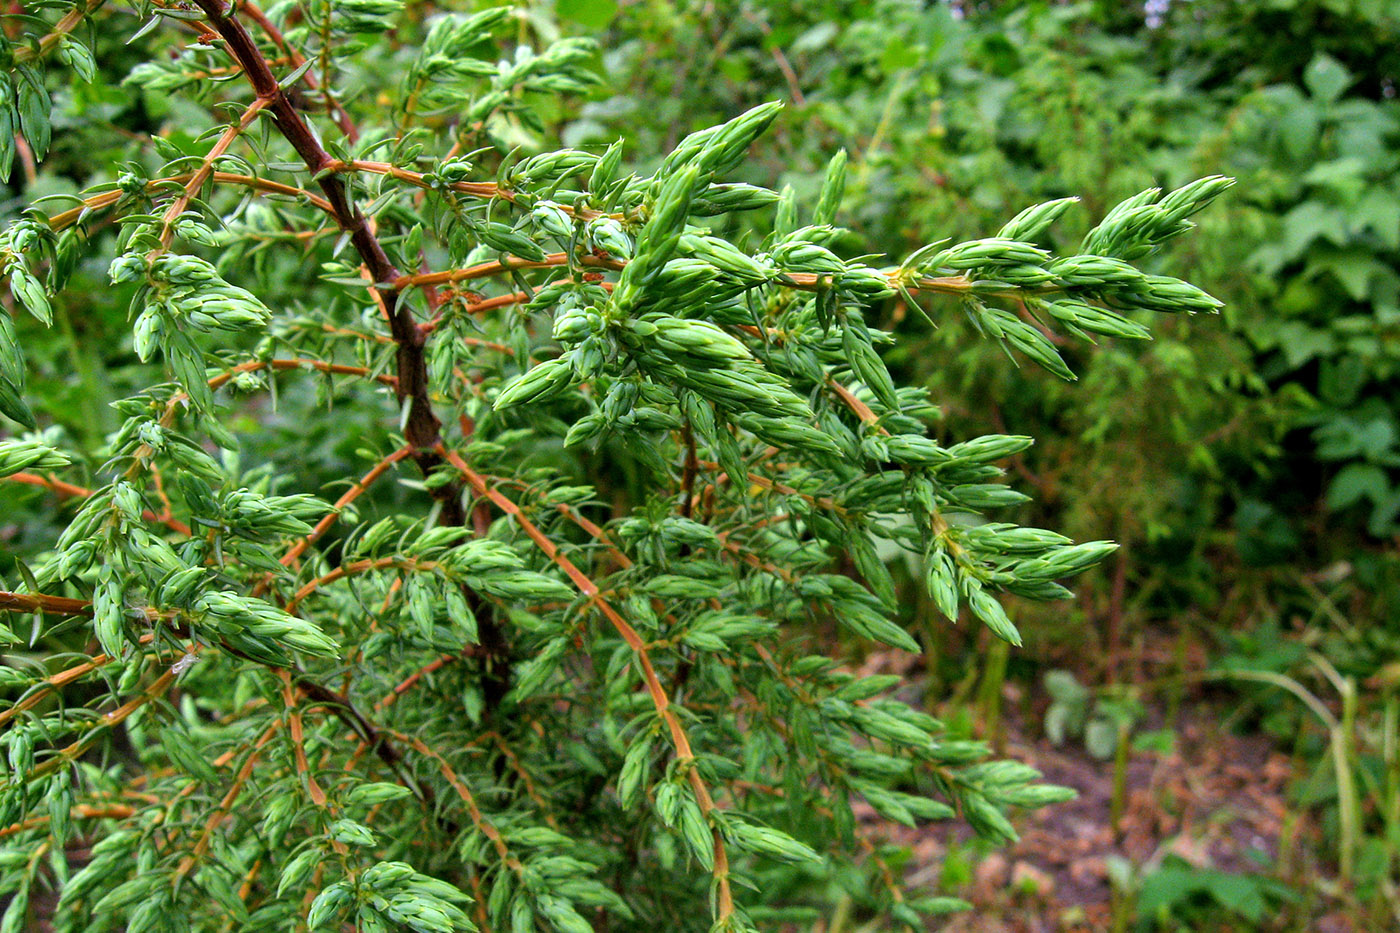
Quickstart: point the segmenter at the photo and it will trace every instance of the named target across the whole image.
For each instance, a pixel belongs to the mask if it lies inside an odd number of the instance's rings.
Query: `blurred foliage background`
[[[1155,341],[1061,347],[1081,382],[1069,387],[1036,368],[1017,366],[954,314],[928,321],[896,302],[884,310],[903,338],[887,355],[905,381],[930,385],[952,438],[998,431],[1038,438],[1015,468],[1036,497],[1015,520],[1124,545],[1107,569],[1081,581],[1074,605],[1018,607],[1026,648],[1013,654],[985,643],[978,626],[948,626],[910,581],[902,602],[928,642],[927,702],[964,705],[970,732],[998,736],[1001,695],[1026,696],[1018,729],[1088,746],[1107,774],[1121,767],[1131,734],[1151,723],[1170,731],[1191,706],[1239,708],[1229,727],[1268,736],[1293,757],[1290,806],[1321,827],[1312,843],[1327,881],[1316,885],[1268,864],[1259,873],[1286,887],[1240,886],[1178,861],[1114,867],[1115,925],[1168,929],[1308,929],[1321,900],[1359,930],[1397,923],[1400,838],[1400,326],[1400,11],[1392,0],[1157,0],[1148,4],[883,0],[560,0],[528,4],[519,41],[539,45],[563,34],[599,37],[601,89],[555,109],[554,126],[515,127],[524,152],[560,135],[566,145],[597,149],[623,136],[630,152],[663,154],[687,133],[774,98],[790,105],[747,165],[753,183],[791,188],[814,203],[829,153],[842,146],[851,154],[842,253],[898,255],[935,238],[974,238],[1034,202],[1091,191],[1081,225],[1133,192],[1222,172],[1240,181],[1153,270],[1191,280],[1227,302],[1221,317],[1154,323]],[[65,429],[96,439],[117,426],[106,401],[123,396],[121,350],[100,338],[126,330],[124,297],[95,291],[90,314],[67,313],[53,331],[23,330],[35,392],[83,415]],[[44,194],[92,185],[98,140],[124,145],[123,127],[154,125],[179,100],[148,87],[131,113],[126,98],[96,80],[55,92],[54,148],[41,173],[14,172],[6,213]],[[299,416],[314,400],[287,397],[275,417],[247,427],[298,436],[299,475],[343,476],[360,448],[384,439],[345,436],[328,420]],[[53,536],[38,492],[7,518],[5,546],[23,551],[13,531]],[[98,56],[119,83],[124,54],[115,35]],[[1068,243],[1085,232],[1068,222],[1059,233]]]

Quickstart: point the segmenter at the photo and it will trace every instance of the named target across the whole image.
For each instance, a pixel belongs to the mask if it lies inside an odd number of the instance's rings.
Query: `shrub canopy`
[[[543,142],[548,116],[598,81],[595,46],[578,39],[499,46],[528,22],[504,7],[470,15],[372,0],[257,6],[198,0],[186,7],[139,7],[147,27],[107,37],[118,16],[89,3],[22,20],[0,116],[23,134],[0,164],[58,157],[78,185],[54,179],[4,231],[0,257],[20,318],[0,314],[0,412],[26,431],[0,443],[0,487],[25,524],[0,608],[10,609],[0,805],[6,931],[23,927],[36,891],[54,889],[56,930],[286,929],[354,924],[358,930],[749,930],[823,912],[834,891],[909,928],[958,902],[903,889],[897,860],[855,818],[860,802],[899,824],[960,818],[991,841],[1015,838],[1007,808],[1041,806],[1067,795],[892,696],[898,677],[858,677],[829,655],[832,631],[914,653],[920,646],[895,619],[894,555],[909,554],[942,614],[969,613],[1005,641],[1020,642],[1001,595],[1048,601],[1113,548],[994,519],[1027,497],[997,480],[1031,438],[988,434],[945,446],[928,436],[933,400],[890,376],[875,311],[894,301],[931,319],[959,312],[1012,359],[1073,379],[1057,348],[1067,339],[1148,337],[1147,313],[1213,311],[1219,303],[1195,286],[1136,266],[1231,183],[1213,175],[1167,193],[1153,187],[1115,206],[1072,251],[1046,249],[1046,233],[1075,199],[1033,205],[982,240],[932,242],[897,261],[849,254],[838,220],[847,158],[833,156],[815,204],[738,180],[749,147],[781,113],[768,103],[683,138],[650,171],[631,171],[625,147],[554,150]]]

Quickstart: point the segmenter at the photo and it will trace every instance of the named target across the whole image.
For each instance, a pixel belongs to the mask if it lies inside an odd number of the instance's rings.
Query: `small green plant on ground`
[[[1229,873],[1194,865],[1175,856],[1168,856],[1158,865],[1138,874],[1126,861],[1119,859],[1109,870],[1116,887],[1125,897],[1136,920],[1130,926],[1126,909],[1115,918],[1115,928],[1125,930],[1268,929],[1283,907],[1299,900],[1299,895],[1277,880],[1259,875]]]
[[[1001,462],[1032,439],[991,434],[944,446],[927,435],[932,400],[891,377],[867,309],[896,300],[931,317],[959,312],[1010,356],[1073,379],[1051,335],[1146,338],[1141,312],[1212,312],[1219,303],[1194,286],[1135,266],[1231,183],[1220,176],[1128,198],[1067,252],[1041,245],[1072,198],[1031,206],[987,239],[927,244],[893,266],[836,252],[846,157],[833,157],[815,206],[731,178],[780,108],[767,104],[681,139],[649,174],[629,172],[621,143],[592,151],[548,148],[536,135],[550,114],[596,82],[594,46],[572,38],[502,56],[495,37],[524,27],[508,7],[467,15],[373,0],[278,5],[196,0],[178,7],[141,4],[127,51],[104,34],[123,20],[92,2],[15,20],[3,116],[23,139],[0,156],[59,193],[33,201],[0,236],[0,260],[19,316],[0,315],[0,413],[30,432],[0,442],[1,488],[25,524],[0,603],[8,611],[0,830],[5,933],[24,927],[41,900],[56,930],[274,930],[354,924],[358,930],[752,930],[822,915],[834,900],[903,929],[961,903],[903,887],[897,859],[855,822],[854,801],[902,824],[959,817],[989,841],[1015,838],[1008,810],[1062,801],[1068,793],[885,694],[899,678],[853,676],[822,648],[837,627],[860,639],[916,652],[918,643],[892,619],[896,587],[876,548],[891,543],[916,555],[931,598],[950,620],[965,609],[1004,641],[1020,644],[1002,596],[1048,601],[1113,547],[986,518],[1027,498],[1001,482]],[[70,164],[68,181],[39,174],[50,147],[81,148],[84,133],[106,161]],[[73,378],[111,394],[114,423],[70,397]]]

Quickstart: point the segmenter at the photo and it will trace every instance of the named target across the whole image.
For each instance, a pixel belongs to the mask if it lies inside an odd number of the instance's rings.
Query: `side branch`
[[[543,260],[530,260],[518,257],[506,257],[498,261],[488,262],[465,268],[402,276],[393,281],[396,289],[402,291],[414,286],[423,288],[497,276],[509,271],[563,267],[569,265],[569,257],[563,252],[546,255]],[[625,265],[625,261],[609,258],[600,258],[592,255],[575,257],[575,261],[584,266],[620,271]]]
[[[288,42],[284,35],[259,7],[250,0],[244,0],[240,5],[240,9],[257,24],[274,44],[283,51],[293,68],[300,68],[306,60],[304,56]],[[327,107],[328,112],[349,140],[358,141],[360,134],[349,115],[335,98],[329,88],[321,89],[313,69],[307,69],[301,78],[304,84],[313,91],[320,91]]]
[[[310,533],[296,542],[279,560],[282,565],[290,567],[306,549],[323,535],[339,517],[345,508],[361,495],[382,475],[394,465],[409,455],[412,451],[406,447],[395,451],[380,461],[363,477],[348,490],[334,503],[331,511],[319,520]]]
[[[268,100],[260,97],[247,108],[236,123],[229,126],[204,158],[200,166],[186,182],[183,192],[173,200],[163,215],[161,239],[162,249],[169,249],[174,239],[175,233],[174,225],[186,209],[190,202],[212,175],[216,164],[266,105]]]
[[[564,253],[547,254],[543,260],[532,260],[511,256],[496,261],[463,268],[399,276],[392,283],[401,292],[415,286],[423,288],[497,276],[508,271],[563,267],[569,265],[569,256]],[[880,273],[893,287],[901,287],[910,292],[962,295],[975,293],[987,297],[1004,296],[998,291],[988,291],[968,277],[959,275],[952,276],[907,278],[906,273],[897,270],[885,270]],[[818,292],[831,287],[831,275],[781,271],[767,284],[810,292]],[[627,265],[627,260],[609,256],[580,255],[573,258],[577,264],[588,267],[618,271]],[[1061,288],[1050,284],[1033,290],[1042,293],[1053,293]],[[1027,290],[1023,289],[1008,297],[1022,296]]]
[[[239,185],[268,193],[303,198],[322,211],[331,213],[331,206],[326,200],[303,189],[266,179],[239,173],[212,171],[208,178],[217,184]],[[52,216],[48,221],[50,228],[57,232],[67,229],[92,212],[112,207],[122,200],[126,193],[118,189],[103,192],[84,199],[81,206],[68,209]],[[148,180],[146,190],[153,193],[169,183],[184,184],[194,177],[194,171]]]
[[[21,46],[13,52],[13,61],[17,64],[23,64],[41,58],[57,48],[70,33],[80,25],[85,18],[98,10],[106,0],[85,0],[58,20],[51,32],[40,39],[36,47]]]
[[[104,654],[99,654],[84,662],[51,675],[28,692],[26,696],[10,707],[0,712],[0,727],[25,710],[33,707],[51,693],[112,662],[113,658]],[[153,633],[145,633],[139,639],[140,645],[147,645],[155,639]]]
[[[16,593],[7,591],[0,591],[0,610],[25,612],[42,611],[51,614],[73,616],[91,616],[93,612],[90,601],[43,594]]]
[[[391,163],[357,160],[336,162],[331,168],[339,172],[360,172],[387,176],[411,186],[426,190],[432,190],[436,187],[424,174],[396,166]],[[444,185],[448,190],[482,199],[498,199],[514,203],[518,197],[516,193],[495,183],[485,182],[455,182]],[[610,214],[596,210],[577,208],[566,205],[558,205],[559,209],[571,216],[585,220],[603,217],[623,218],[623,214]]]
[[[93,490],[77,485],[27,472],[17,472],[0,480],[42,487],[65,497],[87,498],[93,494]],[[182,535],[191,536],[190,526],[171,516],[162,516],[149,509],[144,509],[142,515],[145,520],[159,523]]]

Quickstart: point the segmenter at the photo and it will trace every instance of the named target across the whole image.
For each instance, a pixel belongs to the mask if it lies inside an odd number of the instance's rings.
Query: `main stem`
[[[332,170],[338,162],[327,152],[279,84],[251,35],[222,0],[193,0],[207,16],[211,27],[223,38],[257,96],[265,102],[277,128],[314,174],[339,226],[350,235],[351,242],[375,283],[372,288],[383,310],[397,347],[398,399],[409,406],[405,434],[419,466],[426,473],[442,462],[432,449],[440,440],[441,423],[431,408],[424,348],[425,338],[393,283],[401,275],[382,247],[363,212],[349,199],[343,179]],[[463,518],[459,495],[441,496],[444,524],[461,524]]]
[[[314,174],[336,223],[346,232],[372,280],[371,289],[383,311],[396,346],[397,398],[408,409],[403,430],[414,461],[425,476],[441,465],[441,422],[432,409],[424,347],[430,331],[416,323],[396,283],[403,276],[387,255],[365,215],[351,200],[337,168],[341,164],[328,153],[280,85],[249,31],[233,15],[231,7],[222,0],[192,0],[207,16],[209,25],[221,36],[278,129]],[[505,694],[509,679],[507,645],[489,610],[479,613],[482,645],[490,656],[484,690],[491,706]],[[432,494],[440,506],[439,524],[459,526],[466,523],[461,481],[433,487]],[[467,593],[474,603],[476,594]]]

